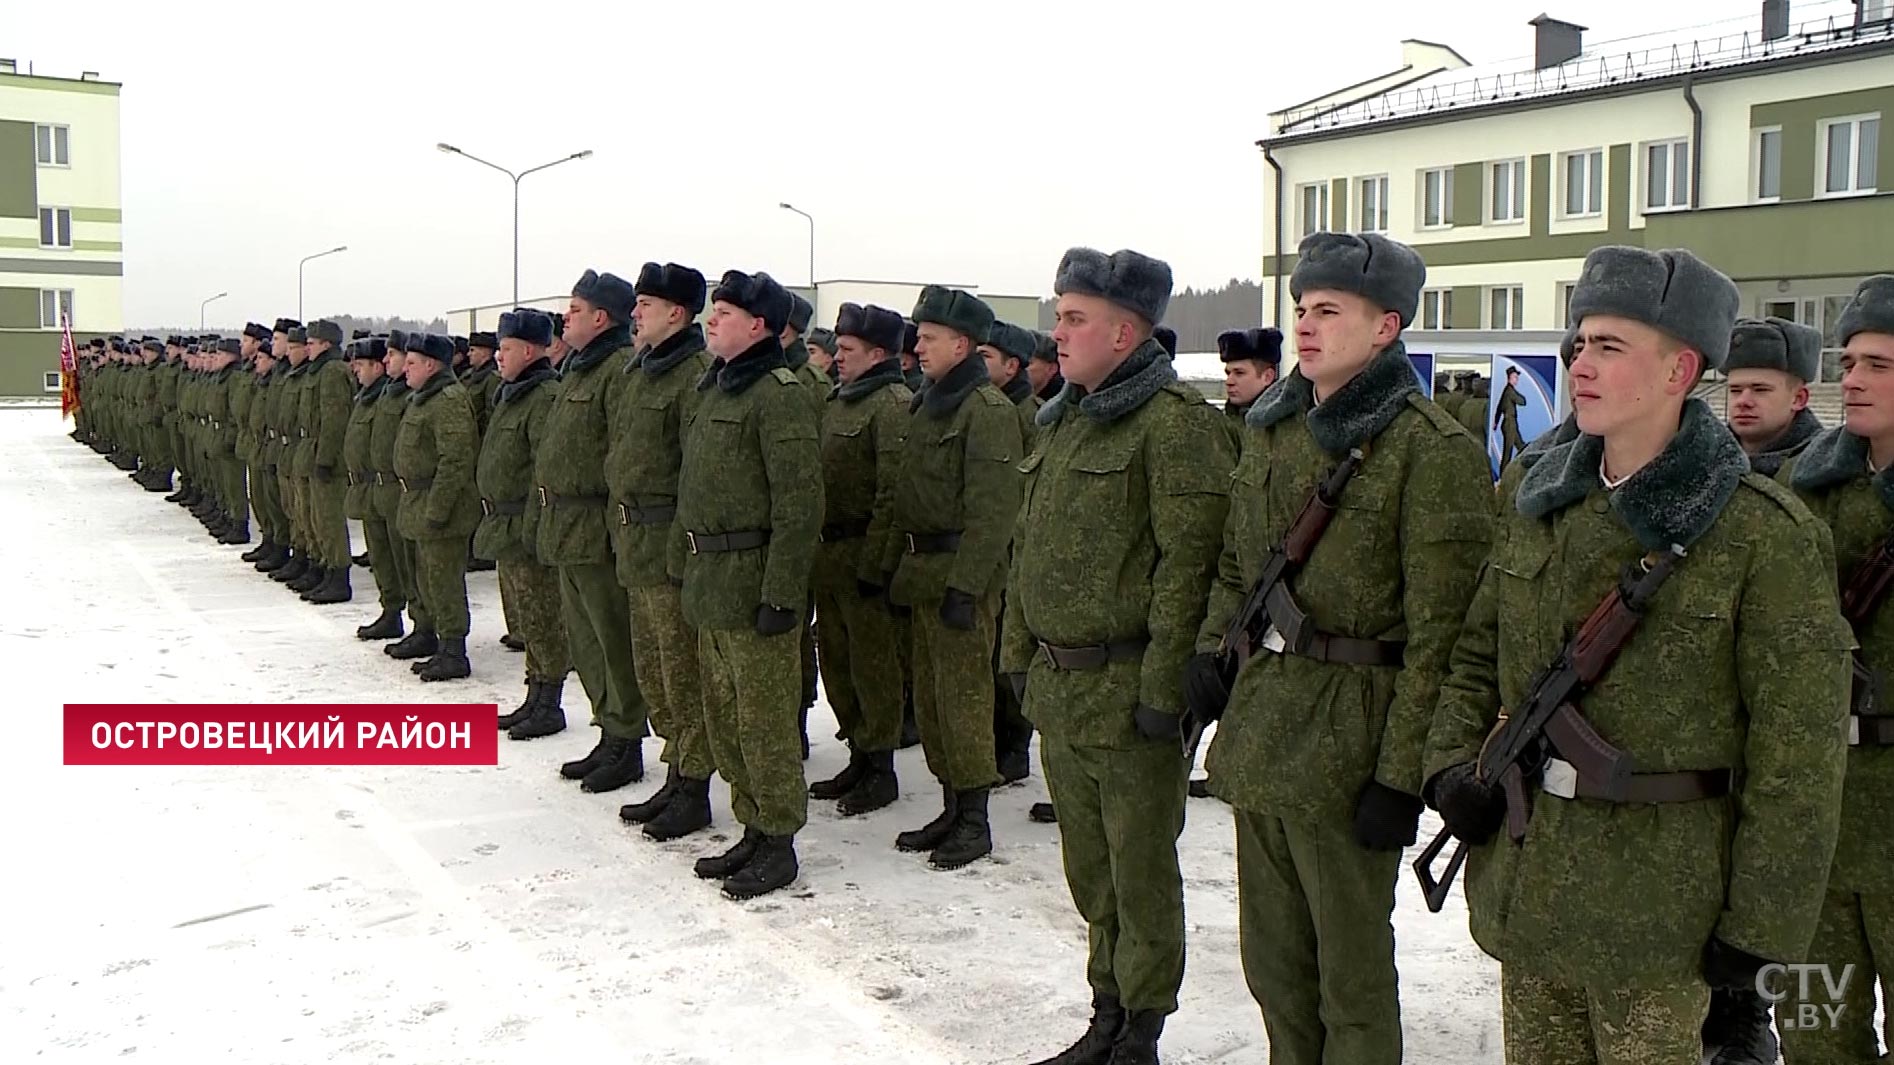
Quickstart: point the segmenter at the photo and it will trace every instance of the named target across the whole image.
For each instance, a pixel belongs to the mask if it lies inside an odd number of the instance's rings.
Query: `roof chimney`
[[[1762,9],[1762,39],[1766,42],[1780,39],[1789,35],[1789,0],[1763,0]]]
[[[1536,29],[1535,44],[1535,69],[1541,70],[1557,66],[1578,57],[1582,51],[1582,32],[1587,28],[1553,18],[1543,13],[1528,22]]]

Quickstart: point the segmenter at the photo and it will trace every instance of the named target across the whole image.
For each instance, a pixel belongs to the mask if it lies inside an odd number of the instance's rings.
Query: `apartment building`
[[[1265,153],[1264,321],[1291,319],[1287,282],[1301,237],[1324,228],[1382,231],[1419,249],[1430,269],[1416,331],[1429,342],[1530,333],[1538,348],[1566,325],[1571,288],[1588,251],[1603,244],[1690,248],[1737,280],[1744,314],[1782,316],[1832,332],[1841,309],[1862,276],[1894,269],[1894,133],[1882,118],[1894,119],[1894,0],[1840,0],[1739,4],[1732,21],[1587,46],[1584,26],[1543,15],[1530,22],[1531,59],[1473,67],[1446,46],[1405,41],[1402,70],[1270,115],[1270,134],[1257,142]]]
[[[116,334],[123,328],[119,86],[88,72],[75,79],[23,73],[13,59],[0,59],[0,396],[38,396],[59,393],[59,350],[62,315],[71,321],[76,342],[83,344],[95,336]]]

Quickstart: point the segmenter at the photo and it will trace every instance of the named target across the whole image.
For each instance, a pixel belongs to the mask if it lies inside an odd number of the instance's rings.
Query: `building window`
[[[1421,187],[1422,212],[1419,226],[1423,229],[1446,228],[1452,225],[1453,168],[1428,169],[1422,173]]]
[[[1571,303],[1576,285],[1568,282],[1559,284],[1559,310],[1561,327],[1569,330],[1577,324],[1571,320]]]
[[[40,207],[38,212],[40,228],[40,246],[44,248],[59,248],[70,249],[72,245],[71,228],[71,212],[69,208]]]
[[[1781,192],[1781,164],[1782,132],[1779,126],[1755,131],[1755,199],[1759,202],[1778,202]]]
[[[1564,156],[1562,169],[1564,184],[1564,217],[1577,218],[1598,216],[1603,214],[1604,176],[1604,152],[1599,150],[1571,153]]]
[[[1513,223],[1523,221],[1525,216],[1526,186],[1526,164],[1524,159],[1493,163],[1489,168],[1488,219],[1495,223]]]
[[[1689,202],[1689,160],[1687,139],[1649,144],[1645,147],[1646,211],[1657,211],[1686,208]]]
[[[73,315],[73,290],[40,290],[40,328],[45,329],[60,329],[64,323],[72,321]]]
[[[61,374],[56,371],[43,372],[42,383],[43,391],[49,393],[57,393],[62,391],[62,385]]]
[[[1420,328],[1427,330],[1443,330],[1451,328],[1452,314],[1452,292],[1449,288],[1448,289],[1424,290],[1421,295]]]
[[[1325,182],[1298,186],[1298,197],[1300,216],[1300,236],[1305,237],[1326,230],[1330,206],[1330,186]]]
[[[49,166],[66,167],[70,165],[69,127],[62,125],[37,125],[35,129],[36,137],[36,159],[38,166]]]
[[[1518,286],[1488,288],[1489,323],[1489,328],[1496,330],[1520,330],[1524,328],[1523,313],[1523,288]]]
[[[1828,195],[1844,195],[1875,192],[1878,185],[1878,146],[1880,115],[1871,115],[1836,119],[1823,123],[1818,141],[1822,146],[1823,191]]]
[[[1361,179],[1358,184],[1359,229],[1364,232],[1386,232],[1389,227],[1389,207],[1388,203],[1389,179],[1385,175]]]

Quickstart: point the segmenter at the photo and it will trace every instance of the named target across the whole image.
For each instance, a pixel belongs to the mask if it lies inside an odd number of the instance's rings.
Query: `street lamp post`
[[[815,266],[815,229],[813,217],[806,212],[801,210],[786,202],[781,202],[779,207],[802,216],[808,224],[808,256],[809,260],[808,277],[810,288],[814,289],[816,283]]]
[[[209,303],[228,296],[228,292],[221,292],[201,302],[200,307],[200,332],[203,332],[205,328],[205,310]]]
[[[517,173],[443,142],[437,144],[437,149],[443,152],[460,156],[505,174],[513,181],[513,302],[517,306],[519,302],[519,250],[520,246],[519,211],[519,188],[521,180],[528,175],[567,162],[590,157],[594,153],[589,149],[573,153],[565,157],[524,170]]]
[[[323,252],[316,253],[305,257],[299,262],[298,275],[298,320],[301,321],[303,317],[303,289],[304,267],[309,261],[338,253],[348,251],[347,246],[339,246]]]

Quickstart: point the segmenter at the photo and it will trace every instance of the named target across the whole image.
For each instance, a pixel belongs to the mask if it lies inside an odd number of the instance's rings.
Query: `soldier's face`
[[[509,381],[515,380],[523,370],[534,358],[533,349],[522,340],[515,337],[501,339],[497,358],[500,374],[503,379]]]
[[[245,334],[240,340],[240,355],[247,359],[255,357],[260,349],[260,341]]]
[[[358,383],[365,386],[380,378],[384,372],[382,365],[379,360],[359,358],[351,360],[351,368],[354,372]]]
[[[761,319],[728,302],[714,302],[706,328],[706,347],[714,357],[729,359],[740,355],[769,335],[766,323]]]
[[[569,302],[563,338],[573,349],[582,349],[594,339],[605,331],[609,324],[609,316],[579,297],[572,297]]]
[[[1065,378],[1087,388],[1096,388],[1140,345],[1144,334],[1130,316],[1109,302],[1097,297],[1068,294],[1058,298],[1056,323],[1052,335],[1058,349],[1059,369]]]
[[[1296,307],[1296,338],[1299,364],[1304,375],[1313,383],[1318,396],[1328,395],[1362,371],[1377,352],[1394,342],[1400,331],[1399,315],[1384,311],[1357,294],[1320,290],[1304,292]]]
[[[495,350],[482,347],[470,347],[468,359],[471,365],[477,367],[484,367],[493,362],[495,358]]]
[[[931,322],[918,325],[916,351],[922,372],[931,382],[940,380],[969,357],[972,346],[968,338],[957,331]]]
[[[1040,359],[1034,359],[1029,362],[1027,368],[1028,377],[1032,387],[1036,393],[1044,389],[1057,371],[1057,362]]]
[[[819,347],[811,346],[809,350],[811,364],[820,372],[827,374],[834,360],[830,353]]]
[[[390,376],[400,378],[405,382],[405,352],[391,347],[385,355],[383,362],[385,370]]]
[[[841,381],[851,382],[859,378],[887,354],[882,349],[872,348],[859,338],[852,336],[838,336],[836,341],[837,361],[840,366]]]
[[[405,367],[405,379],[410,388],[419,389],[441,369],[441,364],[429,357],[412,357],[407,360]]]
[[[1862,332],[1849,339],[1840,360],[1844,403],[1844,423],[1849,432],[1872,441],[1894,436],[1894,335]]]
[[[998,349],[990,345],[982,345],[977,349],[984,360],[990,384],[1003,388],[1018,375],[1017,363]]]
[[[1276,368],[1252,359],[1241,359],[1225,364],[1225,379],[1226,403],[1239,406],[1253,403],[1275,379]]]
[[[1748,368],[1729,371],[1730,428],[1745,447],[1767,444],[1787,428],[1797,412],[1807,406],[1808,390],[1799,380],[1781,370]]]
[[[664,299],[647,295],[641,295],[636,298],[633,311],[634,327],[634,340],[641,345],[655,344],[668,337],[680,323],[685,311],[683,307]]]
[[[1699,357],[1655,329],[1639,322],[1612,316],[1588,316],[1578,326],[1570,371],[1574,413],[1581,432],[1604,437],[1674,416],[1674,409],[1694,384]]]

